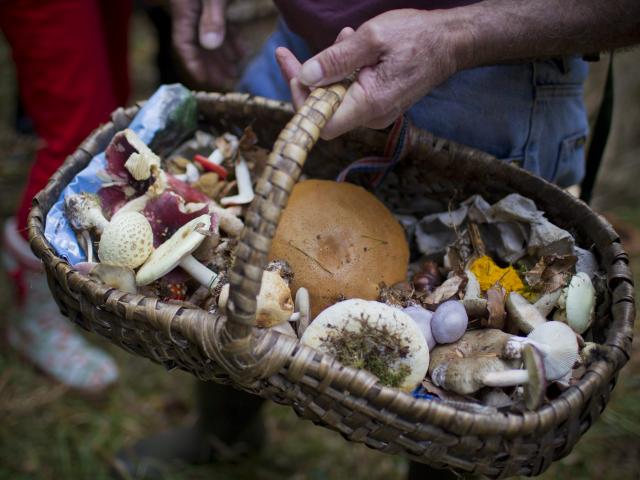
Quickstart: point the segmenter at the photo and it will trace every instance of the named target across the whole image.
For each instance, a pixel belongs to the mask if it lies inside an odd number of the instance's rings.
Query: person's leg
[[[198,381],[196,385],[199,417],[195,424],[166,431],[141,440],[132,446],[119,451],[114,462],[116,473],[124,478],[149,479],[161,478],[167,469],[185,464],[193,465],[204,464],[219,461],[235,461],[260,450],[267,438],[261,412],[265,400],[257,396],[216,383]]]
[[[22,311],[7,324],[8,340],[21,354],[53,378],[71,387],[90,392],[100,391],[117,379],[117,367],[107,355],[88,346],[84,340],[60,314],[47,288],[40,264],[30,252],[26,240],[26,220],[33,196],[44,187],[50,177],[93,129],[106,120],[118,104],[112,83],[97,1],[77,0],[59,0],[42,3],[35,0],[12,0],[0,3],[0,26],[11,47],[24,107],[42,141],[36,160],[30,171],[15,222],[8,222],[4,227],[5,262],[10,273],[18,283],[22,280],[25,296],[22,300]]]

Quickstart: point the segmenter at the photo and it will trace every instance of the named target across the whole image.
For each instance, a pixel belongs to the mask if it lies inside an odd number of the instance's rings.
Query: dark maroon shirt
[[[322,50],[332,44],[340,31],[345,27],[349,26],[356,29],[367,20],[387,11],[395,9],[409,8],[430,10],[455,7],[475,3],[480,0],[429,0],[421,1],[402,0],[398,1],[384,0],[274,0],[283,17],[291,30],[305,39],[311,48],[316,51]]]

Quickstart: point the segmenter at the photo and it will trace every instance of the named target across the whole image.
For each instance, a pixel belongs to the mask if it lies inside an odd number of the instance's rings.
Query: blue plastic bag
[[[158,152],[176,147],[180,141],[194,133],[197,124],[196,101],[190,90],[179,84],[161,86],[145,104],[131,122],[129,126],[142,140]],[[73,265],[86,260],[86,255],[76,240],[76,236],[64,214],[64,198],[68,195],[84,192],[95,193],[103,186],[99,173],[106,168],[106,155],[102,152],[93,157],[86,168],[79,172],[62,192],[56,202],[48,212],[45,224],[45,237],[51,244],[58,255]]]

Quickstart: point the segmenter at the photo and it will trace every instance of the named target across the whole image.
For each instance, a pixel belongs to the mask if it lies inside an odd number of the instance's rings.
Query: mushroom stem
[[[528,334],[536,327],[546,322],[546,318],[525,298],[517,292],[512,292],[507,296],[506,307],[507,311],[516,324],[519,329]]]
[[[185,173],[181,174],[174,174],[174,177],[185,182],[189,184],[193,184],[198,180],[200,175],[198,169],[191,163],[187,163],[185,167]]]
[[[236,204],[246,204],[251,202],[254,198],[254,194],[250,172],[247,164],[243,157],[240,155],[235,167],[235,171],[238,189],[238,194],[233,196],[226,197],[221,199],[220,203],[224,206]]]
[[[529,382],[529,374],[527,370],[521,370],[513,369],[515,370],[510,370],[494,372],[490,372],[485,374],[482,381],[485,386],[498,387],[505,387],[525,384]]]
[[[219,219],[221,229],[228,234],[234,237],[238,237],[244,226],[244,222],[227,209],[218,206],[215,202],[212,201],[208,203],[209,208],[209,212],[217,215]]]
[[[84,248],[87,255],[87,263],[94,263],[94,256],[93,245],[91,237],[87,230],[83,230],[81,233],[81,236],[84,242]]]
[[[465,273],[467,277],[467,284],[464,297],[462,301],[467,313],[470,317],[477,317],[484,316],[487,312],[487,300],[481,297],[481,288],[476,276],[470,270],[466,270]]]
[[[104,229],[109,223],[102,211],[98,197],[92,194],[82,193],[69,195],[65,199],[65,212],[71,224],[78,231],[87,230],[94,228],[99,235]]]
[[[197,281],[202,285],[206,287],[210,290],[215,286],[216,279],[220,276],[202,264],[191,255],[187,255],[180,261],[179,266],[187,272]]]
[[[545,294],[536,301],[533,305],[539,312],[542,316],[546,318],[551,312],[556,305],[562,293],[562,289],[558,289],[554,291]]]
[[[308,290],[301,286],[296,292],[294,302],[295,312],[292,316],[298,315],[297,335],[301,336],[309,325],[311,321],[310,310],[310,296]]]

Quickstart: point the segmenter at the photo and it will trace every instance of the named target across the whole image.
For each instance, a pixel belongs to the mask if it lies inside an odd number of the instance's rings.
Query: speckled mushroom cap
[[[158,247],[148,258],[144,264],[138,271],[136,277],[137,284],[141,286],[146,285],[161,277],[175,268],[185,256],[190,255],[202,242],[206,236],[197,230],[208,231],[212,221],[209,213],[197,217],[184,225],[174,233],[174,235]]]
[[[306,329],[300,340],[302,343],[327,353],[332,353],[327,345],[327,340],[332,330],[356,332],[362,330],[362,320],[377,330],[387,329],[390,334],[398,334],[401,339],[402,348],[407,353],[397,361],[396,368],[405,365],[409,367],[410,372],[399,387],[403,391],[411,391],[423,380],[429,365],[429,350],[424,336],[415,322],[410,316],[398,309],[380,302],[357,299],[350,299],[335,304],[321,312]]]
[[[151,227],[147,219],[141,214],[137,212],[126,212],[119,215],[115,215],[102,234],[99,244],[98,253],[101,262],[107,264],[126,267],[134,269],[143,264],[153,250],[153,236]]]

